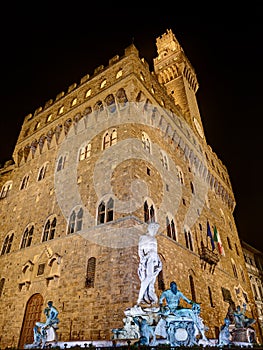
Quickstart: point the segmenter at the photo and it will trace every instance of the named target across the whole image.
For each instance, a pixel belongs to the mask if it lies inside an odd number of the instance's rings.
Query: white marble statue
[[[158,302],[158,298],[156,294],[154,285],[157,277],[159,273],[162,269],[162,263],[158,255],[157,248],[157,241],[155,237],[157,233],[159,228],[159,223],[153,222],[148,225],[148,229],[146,233],[139,238],[138,252],[140,260],[138,270],[138,274],[141,281],[141,285],[137,302],[137,306],[142,302],[149,304],[154,304]]]

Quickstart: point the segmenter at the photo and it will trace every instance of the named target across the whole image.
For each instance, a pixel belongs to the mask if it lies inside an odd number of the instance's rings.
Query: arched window
[[[2,295],[3,291],[5,282],[5,278],[2,278],[0,281],[0,298]]]
[[[186,246],[189,250],[193,251],[192,235],[191,234],[190,230],[185,229],[184,231],[185,237]]]
[[[158,280],[158,288],[160,291],[164,291],[165,290],[165,286],[163,274],[163,270],[161,270],[158,275],[157,282]]]
[[[195,191],[193,182],[191,180],[190,185],[192,194],[195,194]]]
[[[116,110],[116,106],[115,99],[113,95],[114,94],[112,94],[108,95],[105,99],[105,102],[108,109],[110,113],[114,113]]]
[[[86,284],[85,282],[87,288],[94,288],[95,277],[96,267],[96,258],[94,257],[92,257],[88,259],[87,267],[86,282]]]
[[[117,131],[118,130],[114,129],[110,131],[108,131],[104,134],[103,141],[102,149],[104,150],[108,148],[117,143]]]
[[[22,180],[20,187],[20,190],[22,190],[28,187],[29,179],[29,175],[25,175]]]
[[[46,163],[40,168],[37,180],[40,181],[43,179],[44,179],[47,169],[48,165],[48,163]]]
[[[34,228],[33,224],[32,226],[27,227],[26,230],[25,230],[23,235],[20,249],[22,249],[26,247],[29,247],[31,245],[33,236]]]
[[[146,223],[155,222],[155,211],[154,206],[152,202],[149,201],[151,200],[146,200],[144,203],[144,220]]]
[[[57,166],[57,171],[62,171],[60,170],[64,169],[66,161],[66,155],[61,155],[58,161]]]
[[[240,271],[241,277],[243,282],[246,282],[244,271],[242,267],[240,267]]]
[[[121,109],[125,108],[128,104],[127,101],[128,103],[128,98],[127,98],[125,90],[122,88],[118,90],[116,94],[116,98],[120,108]]]
[[[100,113],[98,112],[102,112],[104,109],[104,107],[102,101],[98,101],[94,106],[93,111],[94,109],[94,113],[96,116]]]
[[[189,275],[190,289],[191,291],[192,301],[196,302],[196,295],[195,291],[194,280],[192,275]]]
[[[176,167],[177,169],[177,176],[179,181],[183,186],[184,182],[184,177],[182,169],[178,166]]]
[[[88,144],[80,148],[79,155],[79,161],[89,158],[91,154],[91,145],[89,142]]]
[[[210,287],[208,285],[208,291],[210,306],[213,307],[214,307],[213,300],[212,291]]]
[[[77,211],[78,210],[73,210],[70,216],[68,228],[68,234],[76,232],[81,231],[82,227],[83,217],[83,209],[81,208]]]
[[[167,236],[175,240],[175,241],[177,240],[176,235],[176,229],[174,221],[174,219],[169,217],[170,216],[166,216],[166,226]]]
[[[5,198],[8,194],[12,187],[12,181],[7,181],[3,186],[0,194],[0,198]]]
[[[144,132],[142,132],[142,145],[144,149],[150,153],[151,151],[151,142],[149,136]]]
[[[45,225],[44,229],[42,242],[48,241],[49,240],[54,239],[55,234],[56,226],[57,221],[55,217],[52,219],[48,219]]]
[[[1,251],[1,255],[8,254],[11,250],[11,248],[14,236],[14,233],[11,233],[7,235],[4,241],[3,246]]]
[[[98,207],[97,224],[97,225],[112,221],[113,221],[114,215],[114,201],[111,197],[105,205],[105,202],[103,201],[102,200]]]
[[[231,259],[231,263],[233,271],[234,277],[237,278],[238,278],[238,275],[236,265],[233,259]]]

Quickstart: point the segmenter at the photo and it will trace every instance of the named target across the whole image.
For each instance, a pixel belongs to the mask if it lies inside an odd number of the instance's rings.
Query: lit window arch
[[[62,114],[64,111],[64,106],[61,106],[58,111],[58,114]]]
[[[51,121],[52,119],[52,113],[51,113],[47,116],[46,120],[46,123]]]
[[[38,120],[35,125],[34,130],[35,131],[40,127],[40,123]]]
[[[100,88],[104,88],[106,86],[107,82],[107,80],[105,79],[101,82],[100,87]]]
[[[89,143],[84,145],[80,148],[79,153],[79,161],[89,158],[91,154],[91,143]]]
[[[92,92],[93,91],[89,88],[86,92],[85,94],[85,98],[90,97]]]
[[[72,100],[71,105],[72,106],[73,106],[77,104],[77,97],[76,97]]]
[[[108,148],[117,143],[117,129],[111,129],[113,130],[108,130],[104,135],[102,139],[102,150],[104,150]]]
[[[120,68],[119,70],[116,74],[116,79],[120,78],[122,76],[123,72],[122,68],[121,70]]]

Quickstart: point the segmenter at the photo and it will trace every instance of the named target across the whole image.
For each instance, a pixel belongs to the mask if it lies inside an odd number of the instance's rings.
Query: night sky
[[[125,48],[133,42],[140,54],[149,64],[152,70],[152,61],[157,55],[155,39],[171,28],[195,70],[199,84],[197,97],[206,137],[208,143],[227,168],[237,204],[234,212],[237,228],[241,238],[263,252],[263,231],[261,223],[262,211],[262,139],[263,61],[263,39],[262,10],[259,2],[229,8],[228,3],[215,3],[201,9],[198,4],[185,6],[175,2],[161,2],[153,9],[153,3],[133,2],[125,2],[119,5],[98,3],[90,6],[90,2],[37,2],[34,9],[32,4],[14,1],[6,4],[5,11],[1,11],[0,31],[1,35],[1,64],[0,103],[1,109],[0,128],[1,132],[0,145],[0,164],[10,159],[25,116],[41,106],[74,83],[79,83],[81,78],[87,74],[92,75],[95,68],[101,65],[107,66],[109,59],[116,55],[123,56]]]

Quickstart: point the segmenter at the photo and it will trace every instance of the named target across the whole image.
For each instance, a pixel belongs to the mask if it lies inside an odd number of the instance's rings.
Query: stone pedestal
[[[247,327],[249,328],[233,328],[232,333],[231,331],[232,338],[232,342],[239,342],[250,343],[254,343],[256,342],[256,338],[255,331],[252,327]]]

